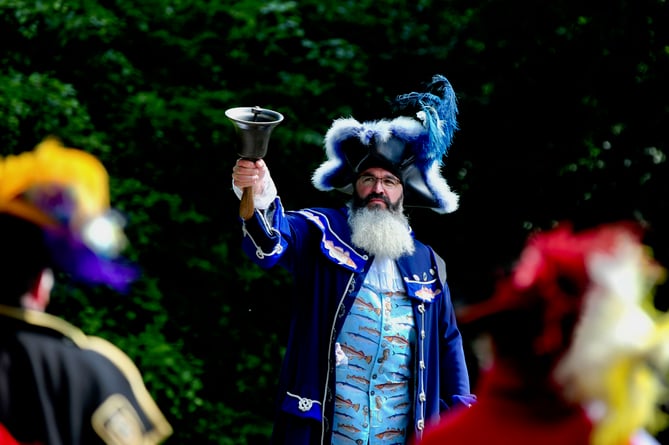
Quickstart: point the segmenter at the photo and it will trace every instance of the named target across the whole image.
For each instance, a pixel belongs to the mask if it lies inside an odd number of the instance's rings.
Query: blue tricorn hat
[[[311,182],[320,191],[338,190],[347,194],[353,194],[353,185],[360,173],[371,167],[381,167],[395,174],[402,182],[404,189],[404,207],[428,207],[439,213],[451,213],[458,208],[459,196],[452,191],[441,173],[444,158],[457,128],[457,107],[455,94],[448,80],[440,75],[435,75],[424,93],[411,93],[398,96],[394,102],[399,111],[416,110],[415,117],[401,116],[390,119],[360,122],[351,117],[336,119],[325,135],[324,142],[327,160],[314,171]]]

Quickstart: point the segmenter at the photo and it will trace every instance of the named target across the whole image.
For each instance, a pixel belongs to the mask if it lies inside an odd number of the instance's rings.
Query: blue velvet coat
[[[315,208],[285,212],[278,197],[264,214],[256,211],[253,217],[243,222],[243,248],[247,255],[265,270],[278,264],[293,273],[295,289],[290,297],[292,308],[288,342],[280,376],[277,410],[272,440],[273,445],[319,445],[331,443],[330,421],[334,407],[334,344],[347,314],[374,258],[352,245],[347,221],[348,209]],[[419,344],[412,345],[415,359],[413,374],[414,413],[413,418],[414,431],[408,435],[419,438],[427,423],[437,420],[440,414],[458,404],[469,404],[473,402],[460,332],[457,326],[442,259],[426,244],[416,241],[416,253],[396,260],[403,277],[408,296],[412,299]]]

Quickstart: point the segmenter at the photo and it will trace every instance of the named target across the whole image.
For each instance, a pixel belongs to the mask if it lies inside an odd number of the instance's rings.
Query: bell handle
[[[252,186],[248,186],[243,188],[242,195],[240,203],[239,214],[241,218],[245,221],[250,219],[254,213],[254,195]]]

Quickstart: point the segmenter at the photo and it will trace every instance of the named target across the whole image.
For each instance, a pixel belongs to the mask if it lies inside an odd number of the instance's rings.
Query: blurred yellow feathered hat
[[[0,159],[0,212],[26,220],[42,228],[55,266],[71,274],[74,278],[94,284],[107,284],[122,291],[136,276],[135,268],[124,262],[118,255],[128,244],[123,229],[125,222],[123,217],[110,207],[108,174],[102,163],[93,155],[79,149],[65,147],[58,138],[51,136],[46,138],[32,150]]]

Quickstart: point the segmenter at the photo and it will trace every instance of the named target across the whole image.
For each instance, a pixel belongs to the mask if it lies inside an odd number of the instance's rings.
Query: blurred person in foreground
[[[107,285],[123,293],[137,276],[137,269],[118,256],[126,242],[120,215],[110,209],[108,175],[102,164],[93,156],[83,151],[64,147],[58,139],[49,136],[32,151],[0,158],[0,444],[58,445],[151,445],[160,443],[172,434],[172,429],[150,395],[136,366],[126,354],[104,339],[89,336],[62,319],[45,313],[58,272],[86,285]]]
[[[639,225],[629,222],[616,222],[574,232],[568,223],[531,235],[511,272],[499,280],[492,299],[467,306],[458,312],[459,322],[468,333],[470,328],[487,336],[490,356],[481,355],[483,368],[475,390],[479,402],[470,409],[456,412],[426,432],[420,444],[517,445],[636,445],[657,443],[652,435],[666,425],[666,414],[661,408],[667,397],[666,379],[669,366],[669,318],[654,306],[654,292],[665,276],[665,269],[654,260],[648,247],[642,243],[643,232]]]
[[[238,160],[233,170],[233,184],[239,197],[244,187],[254,187],[255,214],[243,221],[243,249],[261,267],[283,266],[294,275],[295,291],[284,300],[274,303],[291,304],[290,334],[279,382],[279,395],[272,444],[305,445],[407,443],[408,437],[419,436],[427,423],[437,420],[442,412],[473,403],[462,343],[446,279],[444,260],[430,247],[415,239],[403,206],[430,208],[441,214],[456,210],[458,202],[439,170],[456,125],[455,94],[445,77],[436,75],[424,93],[412,93],[396,98],[399,109],[412,115],[361,123],[352,118],[337,118],[324,137],[327,159],[312,175],[312,184],[321,191],[338,190],[353,197],[339,208],[314,208],[285,211],[264,161]]]

